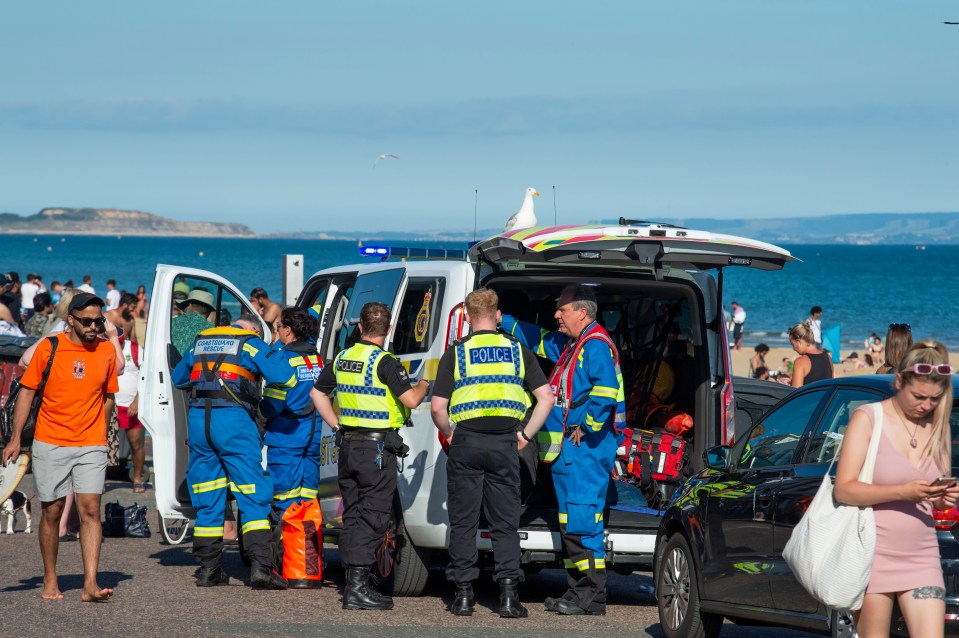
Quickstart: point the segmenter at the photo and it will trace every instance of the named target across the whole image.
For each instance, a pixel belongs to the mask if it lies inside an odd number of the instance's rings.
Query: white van
[[[385,344],[408,369],[412,379],[434,380],[438,362],[446,348],[469,329],[463,323],[463,299],[477,285],[490,286],[500,294],[502,311],[547,328],[555,327],[553,316],[558,291],[572,282],[595,285],[600,310],[599,319],[619,346],[627,398],[639,371],[653,360],[667,360],[675,376],[675,389],[669,401],[693,417],[695,425],[688,437],[689,459],[687,475],[702,469],[704,449],[732,442],[735,434],[732,379],[725,328],[721,313],[722,269],[732,266],[777,270],[793,258],[787,250],[765,243],[660,224],[622,220],[619,226],[567,226],[535,228],[498,235],[475,244],[467,253],[420,251],[424,261],[410,261],[416,255],[403,250],[404,260],[337,266],[313,274],[298,297],[297,305],[316,308],[322,313],[316,349],[325,363],[355,339],[360,310],[367,301],[381,301],[393,309],[393,324]],[[214,273],[160,264],[154,284],[147,335],[148,354],[141,372],[141,419],[152,436],[156,497],[164,535],[172,542],[182,541],[194,513],[184,481],[189,456],[186,441],[186,394],[170,385],[170,372],[178,357],[169,340],[174,282],[205,287],[215,295],[219,323],[224,324],[250,308],[245,296],[224,278]],[[380,561],[381,576],[391,577],[394,595],[419,595],[432,563],[443,564],[449,537],[445,461],[430,414],[429,396],[412,413],[412,426],[400,430],[411,453],[400,461],[394,525]],[[563,564],[555,500],[547,466],[542,466],[535,487],[526,491],[520,534],[524,566],[529,569]],[[625,573],[651,565],[660,516],[654,511],[614,507],[604,515],[607,526],[607,566]],[[320,493],[326,540],[337,541],[342,511],[337,483],[337,449],[329,426],[323,423]],[[492,550],[488,533],[481,529],[476,540],[481,550]]]

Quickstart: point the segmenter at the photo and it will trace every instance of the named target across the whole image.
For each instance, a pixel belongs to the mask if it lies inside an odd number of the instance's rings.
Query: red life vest
[[[619,375],[619,360],[618,351],[608,333],[598,322],[594,322],[591,328],[583,332],[575,342],[564,350],[552,371],[549,378],[550,388],[556,400],[556,404],[564,407],[563,420],[563,425],[565,429],[570,410],[581,405],[587,401],[588,397],[574,403],[571,399],[574,391],[575,363],[578,359],[581,351],[587,342],[594,339],[599,339],[605,342],[613,353],[615,369]]]

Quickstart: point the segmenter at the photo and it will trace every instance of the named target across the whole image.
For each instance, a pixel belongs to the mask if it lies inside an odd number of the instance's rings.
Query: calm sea
[[[843,345],[858,349],[872,330],[883,336],[890,322],[911,323],[915,336],[938,338],[953,349],[959,349],[959,325],[954,314],[959,296],[959,246],[928,246],[924,251],[912,246],[877,246],[799,245],[785,247],[800,259],[779,272],[765,272],[733,267],[726,270],[725,301],[738,301],[747,311],[745,344],[750,345],[763,341],[771,345],[785,345],[784,330],[807,317],[811,305],[824,307],[823,326],[840,325]],[[245,294],[258,285],[266,289],[274,300],[281,300],[281,266],[283,254],[304,254],[306,277],[322,268],[359,261],[356,242],[285,239],[240,239],[113,237],[1,236],[0,241],[0,270],[17,270],[23,277],[29,270],[41,273],[45,281],[73,279],[78,285],[83,274],[92,274],[97,292],[104,292],[106,279],[116,279],[119,288],[133,291],[142,283],[150,292],[157,263],[182,265],[217,272],[232,281]],[[404,244],[462,248],[462,244]]]

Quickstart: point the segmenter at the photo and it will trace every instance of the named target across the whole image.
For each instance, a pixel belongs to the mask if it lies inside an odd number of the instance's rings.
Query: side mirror
[[[727,446],[717,446],[707,449],[704,453],[704,460],[707,467],[714,469],[726,469],[729,463],[731,448]]]

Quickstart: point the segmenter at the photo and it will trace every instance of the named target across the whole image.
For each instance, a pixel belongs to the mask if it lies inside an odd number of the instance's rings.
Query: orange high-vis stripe
[[[234,364],[222,363],[218,369],[217,375],[228,380],[236,380],[237,377],[243,377],[254,383],[257,382],[256,376],[251,372],[240,366]],[[190,380],[196,380],[200,378],[204,368],[202,362],[195,362],[192,369]],[[206,368],[211,370],[215,367],[215,362],[207,362]]]

